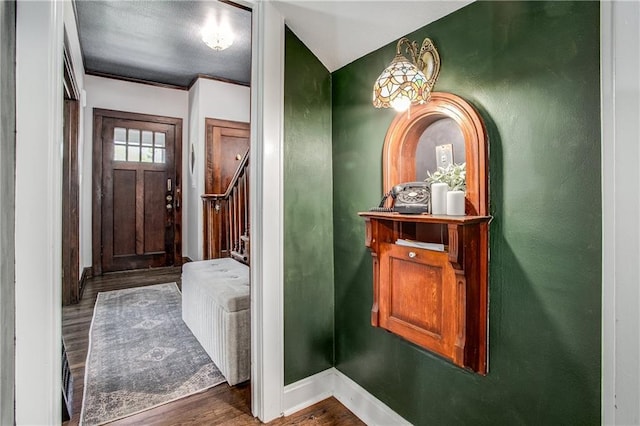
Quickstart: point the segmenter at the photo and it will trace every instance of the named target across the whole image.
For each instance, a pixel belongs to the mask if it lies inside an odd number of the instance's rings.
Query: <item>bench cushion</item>
[[[211,299],[218,305],[228,312],[234,312],[249,309],[250,303],[249,267],[230,258],[222,258],[203,261],[184,263],[183,268],[182,282],[188,281],[199,288],[201,292]]]

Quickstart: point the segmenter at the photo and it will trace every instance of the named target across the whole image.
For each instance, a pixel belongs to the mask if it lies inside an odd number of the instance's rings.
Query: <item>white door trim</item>
[[[253,8],[251,123],[250,175],[251,271],[251,347],[252,413],[265,423],[283,415],[284,372],[283,279],[283,156],[284,62],[284,19],[270,1],[256,1]]]
[[[15,424],[59,424],[61,417],[61,224],[62,116],[63,94],[62,90],[63,24],[64,3],[55,1],[45,2],[18,1],[17,6],[16,29],[16,164],[15,247],[16,312],[15,321],[16,340],[15,353]]]
[[[640,150],[638,144],[640,133],[640,6],[639,2],[613,1],[600,3],[601,13],[602,151],[602,263],[602,423],[608,425],[640,423],[640,291],[640,267],[638,263],[640,256],[640,174],[638,168],[640,161]]]

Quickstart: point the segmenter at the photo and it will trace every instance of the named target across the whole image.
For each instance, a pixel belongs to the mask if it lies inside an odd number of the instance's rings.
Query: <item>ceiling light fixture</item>
[[[213,50],[220,51],[226,49],[232,45],[234,38],[232,31],[227,27],[208,25],[202,28],[202,41]]]
[[[398,111],[404,111],[413,103],[424,103],[428,101],[438,76],[440,68],[440,60],[439,55],[431,39],[425,38],[418,54],[418,46],[416,41],[411,42],[406,38],[401,38],[397,44],[396,55],[388,67],[384,69],[374,83],[373,92],[373,105],[377,108],[387,108],[392,107]],[[401,54],[401,47],[404,43],[406,51],[411,57],[411,61]]]

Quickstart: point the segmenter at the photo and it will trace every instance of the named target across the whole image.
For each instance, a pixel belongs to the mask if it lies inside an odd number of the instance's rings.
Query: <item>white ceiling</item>
[[[452,12],[470,4],[473,0],[415,0],[411,1],[401,0],[351,0],[347,1],[335,0],[272,0],[285,19],[286,24],[316,56],[330,72],[334,71],[379,48]]]

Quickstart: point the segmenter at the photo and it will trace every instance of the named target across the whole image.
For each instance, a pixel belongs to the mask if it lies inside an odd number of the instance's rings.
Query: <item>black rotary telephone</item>
[[[371,208],[371,211],[391,212],[396,212],[406,214],[418,214],[430,212],[430,191],[429,184],[422,181],[410,182],[400,184],[395,186],[387,193],[383,197],[378,207]],[[392,205],[390,209],[383,206],[390,195],[392,198]]]

